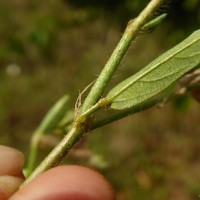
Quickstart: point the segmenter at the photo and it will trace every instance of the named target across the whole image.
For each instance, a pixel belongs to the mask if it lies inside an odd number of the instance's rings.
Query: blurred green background
[[[112,0],[108,1],[88,0],[83,1],[77,0],[65,0],[59,1],[53,0],[43,1],[9,0],[0,2],[0,143],[18,148],[27,156],[29,151],[30,137],[45,114],[55,101],[65,94],[71,94],[70,108],[73,108],[79,93],[92,81],[96,78],[119,40],[128,21],[136,16],[149,1],[145,0]],[[66,162],[88,166],[98,169],[111,182],[119,200],[127,199],[152,200],[189,200],[198,199],[200,194],[200,117],[199,104],[187,94],[183,99],[179,99],[159,109],[154,108],[119,121],[113,124],[94,131],[70,153]],[[193,31],[199,28],[200,22],[200,0],[175,0],[167,1],[157,14],[167,12],[169,17],[152,33],[138,37],[123,60],[110,87],[132,74],[163,52],[178,43]],[[38,164],[57,141],[48,137],[46,143],[41,146]]]

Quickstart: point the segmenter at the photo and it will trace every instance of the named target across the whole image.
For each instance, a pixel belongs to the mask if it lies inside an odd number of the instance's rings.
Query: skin
[[[36,200],[34,199],[41,200],[82,200],[115,200],[115,196],[111,186],[105,179],[104,177],[97,172],[91,169],[81,166],[74,165],[60,166],[49,170],[33,180],[25,186],[18,190],[24,179],[22,172],[22,168],[24,163],[24,157],[22,153],[15,149],[8,147],[0,145],[0,161],[4,161],[0,165],[0,199],[3,200]]]

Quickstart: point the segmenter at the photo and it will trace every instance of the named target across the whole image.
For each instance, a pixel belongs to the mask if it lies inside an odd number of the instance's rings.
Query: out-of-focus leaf
[[[64,96],[56,102],[54,106],[50,109],[42,121],[36,132],[48,133],[50,131],[55,128],[60,121],[64,116],[65,115],[69,105],[69,97],[70,96],[66,95]]]

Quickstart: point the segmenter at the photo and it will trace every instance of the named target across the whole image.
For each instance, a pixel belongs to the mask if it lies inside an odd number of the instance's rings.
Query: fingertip
[[[74,165],[68,165],[66,166],[62,166],[51,169],[36,178],[25,186],[14,195],[10,200],[30,200],[34,199],[43,200],[54,200],[58,199],[60,200],[64,199],[77,200],[114,200],[115,196],[111,186],[105,179],[104,177],[97,172],[91,169],[85,167]]]
[[[18,177],[5,175],[6,176],[0,176],[0,199],[2,200],[6,200],[15,192],[16,192],[24,180],[24,179]]]
[[[0,160],[2,161],[0,167],[0,176],[5,175],[17,176],[22,174],[22,168],[24,164],[24,155],[19,151],[13,148],[1,145],[0,146]]]

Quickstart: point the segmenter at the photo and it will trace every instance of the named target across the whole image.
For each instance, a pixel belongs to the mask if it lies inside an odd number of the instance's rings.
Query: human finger
[[[22,172],[22,168],[24,164],[24,158],[23,154],[19,151],[13,148],[1,145],[0,146],[0,192],[0,199],[3,200],[7,200],[13,193],[17,191],[17,190],[24,180],[24,178]]]
[[[72,165],[68,165],[66,166],[62,166],[51,169],[36,178],[21,189],[9,200],[57,200],[57,199],[62,200],[114,200],[115,196],[113,191],[110,185],[104,178],[104,177],[97,172],[88,168],[80,166]]]
[[[13,148],[1,145],[0,146],[0,162],[1,160],[0,169],[0,176],[5,175],[18,176],[22,176],[22,168],[24,164],[24,158],[23,154],[19,151]]]
[[[7,200],[13,193],[17,191],[19,187],[22,183],[24,180],[23,178],[12,176],[4,175],[6,176],[0,176],[0,199],[3,200]]]

